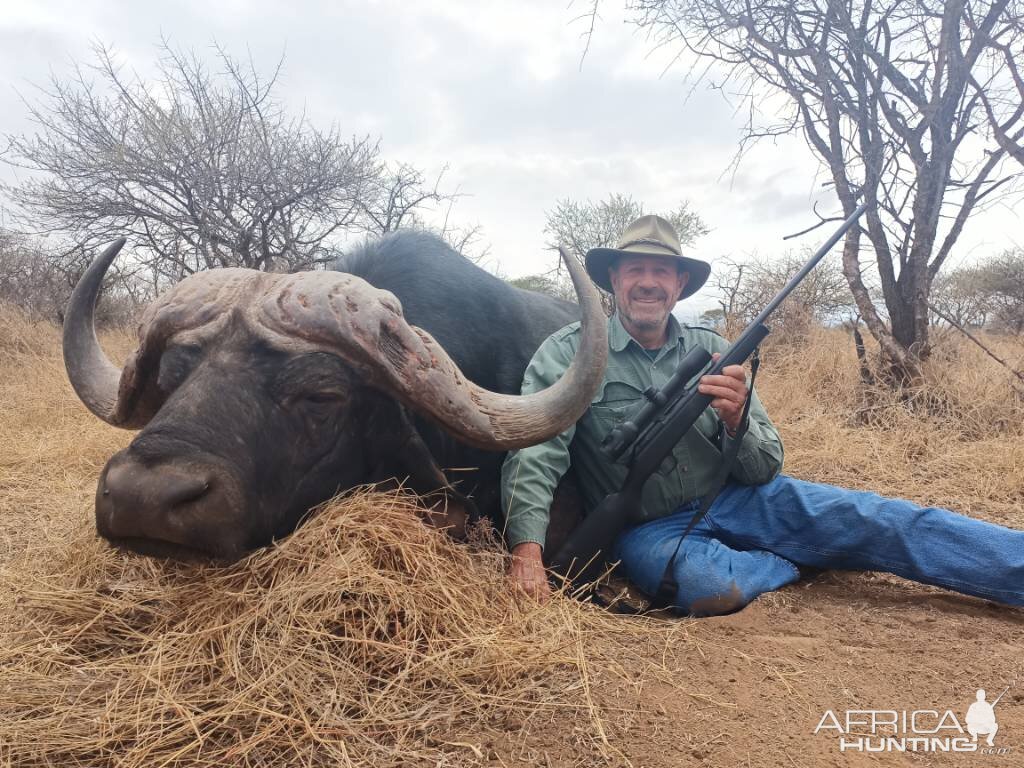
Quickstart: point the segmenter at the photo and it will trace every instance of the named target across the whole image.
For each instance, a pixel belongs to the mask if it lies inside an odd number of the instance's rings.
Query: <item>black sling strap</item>
[[[698,509],[694,514],[679,540],[663,572],[657,593],[652,600],[649,610],[672,608],[678,608],[674,603],[679,587],[674,571],[674,566],[684,539],[704,517],[724,486],[735,462],[740,446],[749,426],[749,412],[754,392],[754,384],[760,363],[759,348],[755,348],[751,361],[751,377],[748,396],[744,405],[739,427],[736,434],[731,440],[727,450],[723,454],[721,463],[711,489],[703,498]]]

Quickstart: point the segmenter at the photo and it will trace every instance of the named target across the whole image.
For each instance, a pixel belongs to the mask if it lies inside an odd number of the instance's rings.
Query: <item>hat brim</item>
[[[710,275],[711,265],[707,262],[673,254],[655,253],[644,253],[636,251],[628,251],[609,248],[594,248],[587,252],[585,259],[585,266],[587,272],[596,285],[609,293],[613,293],[609,272],[612,261],[620,256],[640,256],[647,255],[674,259],[690,276],[677,301],[687,298],[697,292],[706,282]]]

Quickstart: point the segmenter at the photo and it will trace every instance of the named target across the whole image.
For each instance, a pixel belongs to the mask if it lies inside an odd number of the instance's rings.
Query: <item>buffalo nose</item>
[[[192,475],[176,468],[163,466],[152,468],[145,468],[134,461],[109,469],[102,493],[115,503],[132,505],[149,504],[168,509],[197,499],[209,491],[209,482],[205,477]]]
[[[115,537],[161,538],[175,541],[183,521],[179,519],[191,503],[200,499],[210,491],[210,477],[204,473],[170,465],[145,466],[139,462],[129,459],[110,466],[101,481],[97,501],[98,522],[102,522],[105,533]]]

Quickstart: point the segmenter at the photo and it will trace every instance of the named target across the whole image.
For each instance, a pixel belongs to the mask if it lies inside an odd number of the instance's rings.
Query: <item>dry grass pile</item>
[[[459,546],[420,523],[410,499],[397,494],[360,493],[322,508],[300,531],[276,547],[228,567],[163,563],[112,552],[84,531],[45,577],[28,577],[19,587],[17,625],[0,644],[0,765],[125,766],[190,765],[400,765],[414,763],[469,765],[488,759],[483,734],[521,727],[526,718],[563,719],[568,723],[598,717],[589,696],[583,645],[592,664],[613,632],[609,616],[563,599],[543,606],[511,600],[503,575],[503,557],[494,548]],[[587,730],[594,741],[579,748],[600,754],[602,723],[596,719]]]

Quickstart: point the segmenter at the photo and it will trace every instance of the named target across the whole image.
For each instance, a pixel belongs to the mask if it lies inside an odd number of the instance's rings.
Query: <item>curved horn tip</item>
[[[116,425],[113,419],[119,389],[120,369],[109,361],[99,344],[95,334],[94,323],[95,306],[105,273],[127,240],[122,236],[109,245],[88,267],[74,288],[66,309],[63,333],[63,356],[68,377],[76,393],[89,410],[103,420]]]
[[[127,238],[122,236],[123,237],[118,238],[107,246],[98,258],[100,260],[110,257],[111,258],[117,255],[126,243]]]

